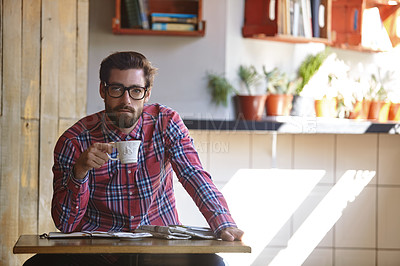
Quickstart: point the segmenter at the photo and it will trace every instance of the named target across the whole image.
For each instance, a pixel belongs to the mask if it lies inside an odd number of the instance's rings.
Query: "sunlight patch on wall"
[[[294,234],[289,241],[286,249],[281,250],[269,265],[276,266],[301,265],[307,258],[318,244],[339,219],[342,215],[343,210],[347,207],[348,202],[352,202],[372,179],[375,175],[375,171],[364,171],[348,170],[340,179],[314,210],[307,218]]]
[[[240,266],[249,265],[257,258],[268,244],[315,187],[325,174],[325,170],[295,170],[273,169],[240,169],[232,178],[222,190],[223,193],[229,205],[230,210],[239,228],[243,230],[245,234],[243,239],[244,243],[250,245],[252,249],[252,253],[248,254],[219,254],[228,262],[230,266],[236,265]]]

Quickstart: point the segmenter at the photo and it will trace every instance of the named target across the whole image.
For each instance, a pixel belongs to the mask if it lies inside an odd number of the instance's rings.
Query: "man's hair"
[[[110,75],[112,69],[124,70],[133,69],[142,69],[144,73],[145,83],[145,87],[148,88],[153,86],[154,77],[157,71],[157,68],[153,67],[150,61],[148,61],[146,57],[140,53],[131,51],[125,52],[117,52],[112,54],[107,57],[101,62],[100,71],[100,80],[103,82],[108,82]]]

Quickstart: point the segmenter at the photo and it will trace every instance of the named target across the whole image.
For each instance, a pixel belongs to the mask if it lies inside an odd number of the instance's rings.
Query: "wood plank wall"
[[[13,245],[21,234],[38,234],[55,230],[50,213],[52,190],[52,175],[53,151],[56,140],[64,130],[86,114],[86,101],[88,42],[89,0],[0,0],[0,82],[0,159],[0,265],[21,265],[30,255],[17,256],[12,254]]]

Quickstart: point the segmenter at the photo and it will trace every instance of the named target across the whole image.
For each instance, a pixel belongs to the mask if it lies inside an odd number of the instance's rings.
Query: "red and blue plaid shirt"
[[[133,131],[128,135],[123,133],[110,123],[106,123],[107,119],[104,111],[83,118],[65,132],[59,139],[54,149],[53,183],[52,216],[57,228],[63,232],[100,230],[98,231],[132,231],[141,225],[149,224],[158,225],[180,224],[176,208],[173,187],[173,170],[186,190],[190,195],[213,230],[217,234],[224,228],[231,226],[236,226],[229,212],[226,201],[213,183],[209,174],[204,171],[187,129],[179,115],[174,111],[162,105],[145,105],[143,113]],[[142,140],[138,155],[138,162],[123,165],[118,161],[110,160],[100,168],[90,170],[83,180],[74,179],[73,168],[75,162],[84,151],[92,144],[98,142],[114,142],[132,139],[138,139]]]

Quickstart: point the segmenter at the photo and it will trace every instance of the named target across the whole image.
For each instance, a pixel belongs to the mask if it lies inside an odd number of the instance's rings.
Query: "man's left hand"
[[[244,233],[243,231],[235,227],[226,227],[228,228],[224,228],[220,233],[220,238],[225,241],[228,241],[241,240]]]

